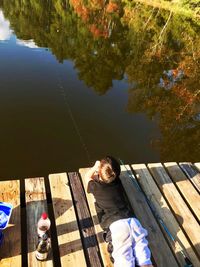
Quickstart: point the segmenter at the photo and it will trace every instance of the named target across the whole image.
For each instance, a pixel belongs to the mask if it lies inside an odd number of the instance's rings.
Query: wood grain
[[[20,184],[19,180],[14,180],[10,181],[1,181],[0,184],[0,201],[5,202],[11,203],[13,206],[13,208],[8,227],[4,230],[3,229],[4,236],[4,240],[3,244],[0,249],[0,266],[3,267],[14,267],[12,266],[18,267],[22,266],[21,247],[21,222],[20,213],[21,215],[20,208]]]
[[[171,178],[173,181],[177,186],[187,202],[190,207],[197,217],[198,223],[200,219],[200,196],[192,184],[182,171],[178,165],[174,162],[170,162],[172,163],[165,163],[164,165],[167,169],[169,173]]]
[[[27,238],[28,260],[28,266],[31,267],[53,267],[52,253],[49,253],[49,256],[47,260],[43,262],[38,261],[35,256],[35,252],[37,243],[38,242],[37,231],[37,223],[43,212],[47,212],[47,208],[46,193],[45,189],[44,178],[28,178],[30,179],[25,179],[25,195],[26,203],[27,225]]]
[[[174,250],[175,255],[180,265],[183,266],[185,265],[185,261],[183,256],[181,253],[181,249],[183,249],[186,255],[192,260],[193,266],[197,267],[200,266],[200,262],[194,252],[188,240],[171,211],[168,205],[152,177],[145,164],[135,164],[131,166],[137,175],[137,179],[139,182],[145,194],[150,201],[153,205],[158,216],[164,223],[176,241],[174,247],[174,243],[169,237],[165,230],[163,231],[166,237],[169,241],[169,245],[170,245],[172,250]],[[161,254],[163,250],[159,250]],[[162,229],[163,227],[161,222]]]
[[[75,267],[79,266],[81,267],[85,267],[86,263],[82,244],[74,208],[71,194],[68,182],[68,178],[66,173],[62,173],[58,174],[53,174],[49,175],[50,186],[51,190],[52,199],[54,214],[55,218],[56,228],[58,239],[59,248],[61,260],[61,266]]]
[[[183,171],[193,184],[197,191],[200,193],[200,174],[198,170],[197,171],[199,165],[197,162],[196,165],[197,169],[193,164],[185,162],[184,162],[183,163],[179,163],[180,166]]]
[[[72,190],[72,192],[78,216],[79,226],[80,224],[80,230],[83,238],[83,242],[86,254],[86,260],[88,261],[88,265],[94,267],[102,267],[100,254],[98,244],[96,237],[92,220],[88,207],[85,196],[85,193],[80,180],[78,173],[73,172],[75,173],[69,173],[69,179]]]
[[[174,267],[178,265],[164,237],[162,232],[155,219],[148,205],[142,192],[139,191],[135,184],[137,182],[134,176],[130,174],[130,167],[126,165],[121,167],[122,171],[120,177],[127,196],[134,212],[136,216],[139,220],[143,226],[143,227],[147,229],[148,233],[148,239],[150,248],[157,266],[161,267],[172,266]]]
[[[191,241],[197,254],[200,256],[200,242],[199,244],[200,236],[200,227],[198,223],[192,214],[190,210],[178,191],[167,173],[161,163],[155,163],[153,164],[148,164],[148,166],[155,180],[163,194],[167,200],[172,209],[175,214],[176,218],[183,229]]]
[[[114,265],[110,262],[109,254],[107,251],[107,244],[104,242],[103,237],[102,235],[103,231],[100,225],[98,220],[94,203],[95,203],[95,200],[92,194],[88,194],[87,191],[87,182],[85,178],[86,173],[88,172],[89,168],[81,168],[83,169],[79,169],[83,183],[86,194],[86,196],[88,203],[90,211],[95,228],[95,230],[97,237],[99,245],[101,255],[103,262],[103,266],[106,267],[110,267]]]

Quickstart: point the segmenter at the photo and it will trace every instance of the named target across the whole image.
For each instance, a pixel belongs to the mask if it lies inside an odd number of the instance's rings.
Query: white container
[[[37,227],[37,232],[39,237],[41,237],[49,230],[51,223],[49,218],[48,217],[47,213],[43,212],[45,213],[42,213],[41,217],[38,222]]]

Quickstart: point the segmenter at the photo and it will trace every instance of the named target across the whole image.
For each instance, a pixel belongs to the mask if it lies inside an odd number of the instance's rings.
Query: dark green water
[[[109,154],[122,159],[127,163],[138,163],[176,161],[200,161],[200,24],[198,20],[161,10],[128,2],[104,2],[100,0],[86,2],[78,0],[65,1],[23,0],[8,1],[0,0],[0,153],[0,179],[41,176],[56,172],[75,171],[80,167],[89,166],[104,155]]]

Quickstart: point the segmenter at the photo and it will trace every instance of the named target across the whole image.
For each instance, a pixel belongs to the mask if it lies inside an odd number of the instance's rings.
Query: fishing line
[[[180,245],[179,241],[173,236],[164,222],[157,212],[155,207],[150,199],[145,195],[140,186],[135,179],[134,175],[133,174],[125,165],[121,159],[119,159],[121,165],[122,164],[125,168],[126,170],[131,181],[132,181],[134,185],[137,189],[144,197],[153,214],[154,214],[157,219],[167,234],[172,241],[174,245],[174,247],[178,247],[176,246],[178,245],[180,252],[184,258],[186,265],[183,266],[185,267],[194,267],[191,261],[187,255],[186,257],[186,252],[184,252],[184,248]]]
[[[72,124],[77,135],[79,139],[80,143],[82,147],[85,152],[89,165],[92,161],[91,160],[91,157],[87,146],[85,142],[84,141],[83,137],[77,123],[74,115],[73,114],[71,107],[69,103],[69,98],[65,89],[62,83],[61,77],[60,76],[58,72],[57,71],[58,86],[60,93],[64,100],[64,103],[67,109],[68,114],[72,122]]]

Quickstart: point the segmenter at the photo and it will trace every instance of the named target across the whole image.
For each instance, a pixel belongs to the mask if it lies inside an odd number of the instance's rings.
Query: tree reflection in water
[[[48,47],[60,63],[67,59],[72,60],[79,75],[79,79],[84,81],[86,85],[94,90],[100,95],[105,94],[112,86],[113,80],[121,80],[126,76],[130,84],[127,111],[131,113],[140,112],[146,113],[151,119],[158,119],[159,126],[162,134],[162,139],[151,142],[159,149],[163,161],[180,159],[181,160],[198,160],[200,155],[199,143],[200,133],[200,101],[200,21],[169,11],[144,6],[134,1],[105,0],[93,0],[89,1],[77,0],[22,0],[0,0],[0,5],[6,18],[10,21],[11,27],[19,39],[25,40],[33,40],[36,46]],[[134,84],[133,89],[130,85]]]

